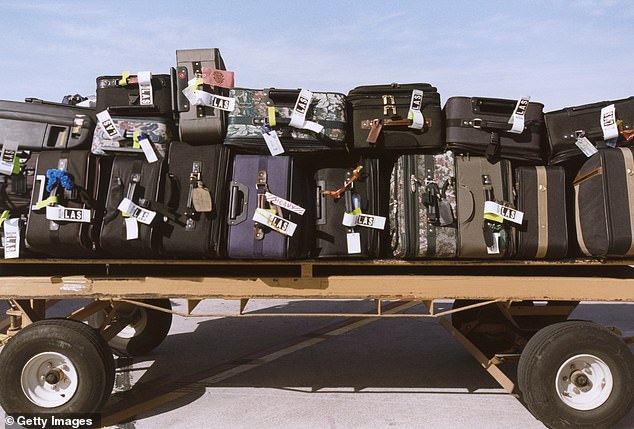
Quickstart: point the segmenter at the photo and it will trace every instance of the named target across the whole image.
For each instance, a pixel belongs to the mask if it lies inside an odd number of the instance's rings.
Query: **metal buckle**
[[[480,118],[475,118],[471,121],[472,123],[472,127],[478,129],[480,129],[482,125],[483,120]]]

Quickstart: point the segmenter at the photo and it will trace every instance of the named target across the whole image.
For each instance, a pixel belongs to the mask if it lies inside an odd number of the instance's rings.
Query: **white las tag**
[[[413,89],[412,94],[408,115],[408,119],[412,120],[412,124],[409,125],[409,128],[418,129],[418,130],[423,129],[424,125],[424,119],[422,111],[423,91],[417,89]]]
[[[497,232],[492,234],[493,236],[493,245],[489,247],[487,247],[487,253],[490,254],[498,254],[500,253],[499,246],[500,234],[501,233]]]
[[[18,143],[14,141],[8,141],[3,144],[2,150],[0,154],[0,173],[7,175],[11,175],[14,169],[15,164],[15,160],[17,153],[18,147]]]
[[[290,221],[276,215],[261,208],[256,208],[255,212],[252,220],[261,224],[269,227],[275,231],[288,236],[293,236],[294,233],[297,226],[296,224]]]
[[[347,233],[347,250],[348,254],[360,254],[361,252],[361,245],[360,234],[358,233]]]
[[[136,219],[137,218],[130,217],[126,218],[125,217],[126,239],[127,240],[131,240],[138,239],[139,235],[138,228],[138,223]]]
[[[598,152],[597,148],[584,136],[582,137],[578,137],[575,143],[578,148],[588,157],[589,157]]]
[[[343,219],[342,222],[343,225],[348,227],[352,227],[356,226],[357,216],[357,215],[349,213],[344,213]]]
[[[603,139],[606,140],[617,138],[619,134],[617,125],[616,124],[616,119],[615,106],[616,105],[612,104],[601,109],[601,126],[603,133]]]
[[[4,258],[7,259],[19,258],[20,228],[20,218],[12,218],[5,220],[4,225]]]
[[[194,89],[190,86],[189,86],[182,90],[182,92],[188,100],[189,101],[191,105],[198,105],[202,103],[199,101]]]
[[[98,120],[100,125],[104,130],[107,134],[110,139],[115,140],[120,140],[124,138],[118,128],[113,121],[108,111],[104,109],[104,111],[97,113],[96,116]]]
[[[324,128],[323,126],[315,122],[306,120],[306,116],[313,96],[312,92],[302,88],[296,101],[294,109],[291,115],[291,119],[289,125],[294,128],[305,129],[318,133],[322,132]]]
[[[484,207],[484,213],[487,214],[487,213],[497,215],[507,220],[521,225],[523,221],[523,212],[519,211],[492,201],[486,201]]]
[[[143,208],[139,206],[127,198],[123,198],[117,209],[126,214],[130,217],[135,218],[139,222],[149,225],[151,224],[156,214],[156,212]]]
[[[524,130],[524,122],[525,116],[529,102],[531,96],[524,96],[519,99],[514,109],[513,113],[508,122],[513,127],[508,131],[512,133],[521,134]]]
[[[386,217],[364,214],[357,215],[356,224],[358,226],[371,228],[375,229],[384,230],[386,221]]]
[[[138,140],[140,146],[143,151],[145,156],[148,163],[153,163],[159,160],[154,150],[153,146],[147,138],[142,138]]]
[[[91,211],[87,209],[82,209],[68,208],[58,205],[56,206],[46,206],[46,219],[58,222],[76,222],[91,223]]]
[[[266,201],[270,203],[281,207],[292,212],[302,215],[305,213],[305,209],[293,203],[275,195],[267,192],[265,194]]]
[[[217,109],[229,112],[233,111],[235,107],[235,98],[230,97],[226,97],[218,95],[213,95],[211,103],[211,107],[217,108]]]
[[[275,156],[284,153],[284,149],[279,138],[279,137],[275,131],[271,131],[269,132],[263,132],[263,137],[268,148],[272,156]]]
[[[147,105],[154,105],[152,86],[151,81],[151,72],[147,71],[138,71],[137,75],[139,90],[140,99],[139,104],[144,106]]]

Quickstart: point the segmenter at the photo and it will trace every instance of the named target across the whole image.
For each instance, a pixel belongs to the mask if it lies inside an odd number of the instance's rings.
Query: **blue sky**
[[[397,82],[428,82],[438,87],[443,102],[452,95],[514,98],[525,95],[545,104],[546,110],[632,95],[634,77],[633,42],[634,4],[631,0],[451,1],[254,1],[158,2],[148,1],[104,2],[53,0],[47,2],[0,0],[0,53],[0,99],[20,100],[31,96],[57,101],[68,93],[94,94],[96,76],[141,70],[164,73],[175,63],[175,49],[219,47],[229,69],[234,70],[237,87],[306,88],[315,91],[347,92],[357,85]]]

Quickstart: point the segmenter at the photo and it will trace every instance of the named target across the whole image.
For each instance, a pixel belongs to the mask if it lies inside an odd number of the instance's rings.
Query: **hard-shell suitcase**
[[[603,149],[593,155],[583,164],[574,181],[575,199],[575,219],[578,243],[584,255],[601,257],[606,256],[634,256],[634,222],[633,218],[634,206],[634,149],[629,148]]]
[[[349,117],[351,118],[353,133],[353,148],[358,149],[376,148],[385,149],[427,149],[437,151],[444,146],[443,134],[444,130],[440,105],[440,97],[436,88],[427,83],[398,84],[393,83],[385,85],[372,85],[356,87],[349,92],[347,99],[350,109]]]
[[[311,219],[313,211],[308,179],[293,158],[283,156],[247,155],[239,155],[234,156],[232,180],[229,184],[227,251],[229,258],[252,259],[288,259],[305,257],[310,247],[309,240],[312,236]],[[254,221],[255,210],[267,218]],[[298,206],[306,210],[303,215],[299,215],[300,210],[293,206]],[[280,201],[281,198],[290,204]],[[268,200],[267,193],[271,196]]]
[[[88,150],[73,150],[71,151],[48,151],[40,153],[37,160],[36,177],[26,231],[26,242],[31,249],[52,256],[61,258],[93,256],[96,247],[97,235],[103,213],[103,200],[97,192],[107,179],[109,171],[109,161],[94,158]]]
[[[101,112],[107,109],[111,115],[150,116],[159,116],[173,118],[173,96],[174,88],[171,74],[150,74],[149,85],[139,82],[139,75],[99,76],[96,80],[96,112]]]
[[[263,136],[263,132],[276,133],[286,153],[345,149],[346,127],[346,116],[345,95],[337,93],[314,92],[311,97],[305,98],[301,90],[277,89],[253,89],[235,88],[230,91],[230,97],[235,98],[236,105],[233,111],[229,113],[225,144],[251,152],[266,154],[271,153]],[[292,123],[305,128],[290,126],[294,111],[305,113],[304,122],[300,119]]]
[[[410,154],[400,156],[393,169],[390,186],[390,229],[393,254],[400,258],[451,258],[457,256],[457,234],[455,177],[454,156],[451,151],[441,154]]]
[[[494,164],[489,163],[486,158],[466,155],[456,155],[455,163],[456,171],[457,207],[458,221],[458,256],[462,258],[496,258],[513,256],[515,248],[514,227],[507,221],[500,223],[485,218],[485,201],[496,202],[505,206],[513,205],[513,188],[511,164],[507,159]]]
[[[163,216],[157,212],[159,197],[162,190],[164,175],[164,161],[159,161],[149,164],[142,154],[118,154],[113,157],[112,169],[107,192],[105,212],[100,235],[100,246],[104,251],[113,256],[123,258],[146,258],[157,255],[161,235],[157,232],[161,226]]]
[[[568,234],[566,196],[566,177],[564,168],[552,166],[548,167],[540,166],[531,167],[527,166],[520,166],[515,169],[515,179],[517,210],[523,213],[523,223],[517,226],[517,257],[524,259],[532,259],[541,258],[554,259],[563,258],[567,255],[568,247]]]
[[[221,255],[222,233],[225,229],[226,185],[229,163],[228,149],[222,145],[213,145],[203,148],[182,142],[173,142],[170,147],[168,159],[168,169],[162,203],[168,211],[174,215],[174,219],[168,221],[162,228],[162,251],[165,256],[198,258]]]
[[[577,144],[579,138],[586,137],[592,145],[601,148],[607,147],[606,138],[616,135],[611,143],[614,146],[628,146],[634,137],[634,97],[611,101],[604,101],[596,103],[564,108],[556,111],[546,112],[545,118],[550,148],[550,164],[558,164],[579,156],[585,154]],[[602,124],[605,120],[606,132],[611,127],[616,133],[604,133]],[[608,106],[615,105],[613,110]]]
[[[97,125],[92,141],[91,152],[98,155],[103,155],[109,152],[120,152],[143,153],[143,149],[139,141],[144,137],[151,143],[151,149],[158,157],[163,158],[167,155],[167,149],[175,134],[174,127],[171,121],[160,117],[122,117],[114,116],[111,120],[121,136],[113,139],[101,124]]]
[[[0,146],[10,143],[17,144],[20,149],[45,150],[87,147],[90,143],[96,123],[95,110],[91,108],[74,106],[28,98],[25,102],[5,101],[0,101]]]
[[[181,140],[194,144],[202,144],[223,143],[226,126],[226,111],[214,107],[199,105],[192,105],[182,91],[188,86],[188,82],[193,78],[199,76],[204,78],[206,73],[214,73],[207,70],[225,70],[225,65],[218,48],[198,49],[176,50],[177,67],[176,74],[178,79],[176,100],[179,117],[179,131]],[[228,96],[228,89],[205,83],[201,89],[206,92],[223,96]]]
[[[363,158],[360,162],[351,162],[347,159],[343,159],[338,162],[329,162],[330,167],[318,169],[314,175],[316,190],[315,247],[314,256],[318,258],[355,257],[375,258],[380,256],[384,239],[383,231],[388,227],[384,224],[381,230],[358,224],[344,225],[344,215],[349,214],[360,214],[386,217],[386,201],[382,201],[379,176],[380,172],[380,159]],[[348,234],[358,234],[359,242],[358,249],[354,250],[348,243]]]
[[[468,153],[472,155],[486,155],[489,162],[495,162],[499,159],[506,159],[522,161],[535,164],[543,163],[547,155],[547,145],[543,113],[543,104],[534,102],[520,103],[519,112],[523,114],[523,128],[518,120],[516,128],[519,133],[512,132],[513,125],[508,122],[516,111],[517,100],[474,97],[450,97],[447,101],[444,108],[447,147],[457,153]]]

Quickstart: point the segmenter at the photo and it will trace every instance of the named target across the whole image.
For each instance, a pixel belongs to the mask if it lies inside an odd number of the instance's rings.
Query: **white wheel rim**
[[[115,336],[119,338],[128,340],[139,335],[144,331],[147,325],[147,310],[140,308],[137,309],[138,315],[138,319],[125,327]]]
[[[21,375],[21,383],[22,391],[29,400],[36,405],[45,408],[54,408],[65,404],[72,399],[78,387],[78,377],[76,368],[68,357],[59,353],[53,352],[44,352],[34,356],[24,365]]]
[[[557,372],[557,376],[555,382],[555,386],[558,395],[564,404],[574,409],[584,411],[592,410],[601,406],[609,397],[613,389],[613,377],[609,367],[604,361],[593,355],[585,354],[581,354],[572,357],[562,364]]]

